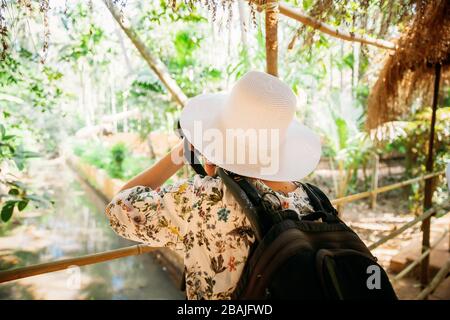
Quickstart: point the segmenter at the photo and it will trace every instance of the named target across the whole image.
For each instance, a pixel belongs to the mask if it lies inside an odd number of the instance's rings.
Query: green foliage
[[[4,204],[1,211],[1,219],[4,223],[10,220],[12,216],[15,207],[16,205],[19,211],[23,211],[27,206],[29,201],[29,199],[24,199],[22,200],[7,200]],[[16,189],[12,189],[9,191],[14,190],[18,190]],[[12,196],[11,192],[10,193]]]
[[[409,176],[414,176],[421,175],[426,171],[425,168],[428,152],[428,148],[430,131],[431,108],[427,107],[413,116],[410,121],[399,123],[404,131],[393,142],[388,145],[388,150],[394,150],[406,156],[406,168]],[[450,146],[448,142],[450,141],[450,107],[444,107],[438,109],[436,113],[435,138],[434,147],[434,162],[435,166],[434,170],[443,170],[448,159],[448,155],[450,151]]]
[[[0,179],[0,184],[2,184],[9,189],[8,193],[4,194],[0,193],[0,203],[2,204],[1,213],[1,220],[4,222],[8,222],[11,218],[16,207],[20,211],[25,210],[31,201],[36,207],[47,207],[54,203],[45,193],[44,195],[35,193],[31,190],[29,186],[17,180],[5,179]]]
[[[116,178],[123,178],[123,163],[128,153],[127,147],[123,143],[119,143],[115,145],[110,149],[110,156],[111,162],[109,167],[108,168],[108,172],[111,177]]]
[[[155,1],[141,6],[140,10],[141,14],[137,18],[138,22],[135,26],[139,35],[145,42],[151,51],[161,59],[167,66],[170,72],[180,87],[187,96],[193,96],[199,94],[206,88],[211,87],[222,80],[222,70],[210,64],[204,58],[207,54],[205,45],[205,39],[209,34],[210,27],[208,23],[208,19],[201,14],[194,6],[182,2],[178,3],[175,12],[167,1]],[[170,25],[170,29],[166,27]]]
[[[202,39],[197,36],[199,35],[194,34],[188,30],[179,30],[175,36],[174,42],[174,46],[176,51],[176,60],[175,60],[178,64],[183,65],[192,62],[192,57],[195,50],[199,48]]]
[[[251,54],[249,48],[243,45],[240,46],[238,52],[239,54],[235,62],[231,61],[226,68],[226,73],[229,80],[235,81],[252,69],[263,70],[265,63],[265,36],[263,32],[262,26],[258,25],[256,35],[256,47],[253,54]]]
[[[106,147],[103,143],[92,141],[85,142],[79,141],[73,145],[74,154],[78,156],[83,160],[92,165],[100,169],[104,169],[110,177],[126,180],[130,179],[138,174],[151,165],[154,161],[146,157],[133,155],[124,143],[118,143],[110,147]]]
[[[0,144],[0,157],[3,159],[7,158],[9,159],[13,158],[14,155],[16,150],[13,143],[15,138],[15,136],[10,134],[7,134],[6,131],[4,124],[0,124],[0,139],[1,137]]]
[[[3,222],[7,222],[12,216],[12,215],[16,202],[12,201],[13,200],[9,200],[4,203],[4,204],[1,211],[1,218]]]
[[[142,74],[138,75],[129,88],[118,93],[118,103],[122,104],[126,102],[127,104],[139,109],[141,114],[139,119],[129,119],[128,124],[130,130],[139,133],[142,139],[145,139],[152,130],[159,129],[172,130],[173,126],[172,119],[176,118],[176,115],[179,111],[177,107],[173,102],[169,101],[165,97],[167,93],[158,80],[150,72],[144,71]]]
[[[0,170],[0,190],[7,189],[7,193],[0,192],[1,218],[2,222],[7,222],[12,216],[15,206],[19,211],[23,211],[26,208],[30,201],[32,201],[36,204],[48,205],[48,199],[36,194],[30,193],[29,186],[16,179],[16,176]],[[23,143],[19,137],[0,123],[0,164],[12,166],[14,164],[19,171],[24,171],[28,159],[40,156],[38,153],[24,149]]]
[[[393,141],[386,146],[386,151],[390,152],[394,151],[399,154],[404,155],[406,160],[405,163],[406,172],[408,177],[416,177],[426,173],[426,164],[428,155],[428,151],[430,131],[430,121],[432,111],[430,107],[426,107],[411,117],[409,121],[397,122],[396,125],[401,131]],[[445,170],[446,162],[450,160],[449,153],[450,155],[450,107],[442,107],[437,110],[436,115],[435,136],[433,152],[434,162],[434,166],[433,171]],[[422,187],[418,184],[412,187],[412,192],[410,198],[410,205],[415,209],[422,207],[423,197]]]
[[[213,83],[221,80],[222,72],[219,70],[210,66],[201,64],[195,55],[197,51],[201,46],[203,36],[191,28],[187,28],[181,30],[176,33],[173,42],[175,50],[175,55],[167,57],[167,64],[175,79],[186,95],[193,96],[201,93],[203,88]]]
[[[0,93],[13,93],[13,96],[27,103],[43,112],[47,111],[60,100],[64,91],[57,85],[57,81],[61,78],[62,74],[57,70],[49,66],[40,67],[36,57],[24,48],[19,48],[16,55],[8,55],[0,65]]]
[[[357,174],[360,169],[366,169],[375,151],[372,143],[367,134],[363,132],[354,131],[350,135],[348,123],[343,118],[336,118],[335,122],[337,134],[337,143],[332,144],[336,148],[331,148],[329,154],[334,160],[339,171],[339,180],[337,193],[341,196],[362,191],[367,189],[369,181],[364,181],[364,186],[358,190],[358,179]]]
[[[165,89],[162,87],[159,81],[153,79],[149,80],[145,79],[140,79],[138,78],[132,82],[130,92],[131,97],[135,98],[146,97],[150,94],[154,93],[158,93],[160,94],[165,93]]]
[[[74,153],[83,159],[87,162],[97,167],[102,169],[106,169],[110,164],[110,150],[101,143],[97,141],[88,141],[88,142],[76,144],[74,148]]]
[[[188,3],[181,2],[176,5],[176,11],[172,8],[168,1],[164,0],[160,0],[156,5],[149,8],[145,13],[142,18],[142,20],[150,22],[150,24],[174,23],[179,21],[197,23],[204,22],[208,20],[199,14],[196,10],[196,8]]]
[[[88,29],[79,35],[78,39],[74,39],[76,42],[72,45],[70,45],[63,47],[63,53],[60,59],[64,61],[71,62],[76,62],[82,58],[88,58],[89,64],[90,63],[94,63],[94,60],[89,58],[95,56],[99,43],[105,38],[103,30],[94,24],[90,24]]]
[[[362,112],[362,108],[357,109],[358,113],[352,108],[353,113],[342,107],[339,99],[339,93],[334,92],[330,95],[328,109],[329,114],[322,113],[312,121],[317,121],[316,126],[317,130],[323,133],[324,138],[323,157],[329,157],[338,174],[333,182],[335,187],[336,197],[341,197],[353,193],[361,192],[367,190],[370,181],[366,173],[368,167],[376,152],[376,150],[368,135],[361,129],[364,123],[364,119],[360,116]],[[358,171],[362,170],[364,178],[361,182],[358,178]]]
[[[348,139],[348,128],[346,123],[345,120],[339,117],[340,118],[336,118],[335,121],[337,129],[338,137],[338,141],[339,149],[341,150],[346,148],[347,147]]]

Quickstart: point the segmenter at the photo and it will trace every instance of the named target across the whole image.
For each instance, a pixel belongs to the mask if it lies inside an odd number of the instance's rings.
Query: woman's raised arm
[[[121,191],[137,186],[146,186],[155,189],[159,187],[182,167],[184,163],[183,160],[183,141],[181,141],[167,154],[156,163],[152,166],[136,176],[129,181],[122,187],[120,191]]]

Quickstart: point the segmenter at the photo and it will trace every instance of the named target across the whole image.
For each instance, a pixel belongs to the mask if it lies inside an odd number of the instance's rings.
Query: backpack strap
[[[183,144],[184,150],[184,155],[186,160],[196,173],[202,176],[206,176],[207,174],[199,159],[198,158],[198,151],[192,147],[192,149],[189,142],[187,139],[184,139],[184,146]]]
[[[190,142],[185,138],[180,124],[180,123],[179,119],[176,124],[175,131],[175,132],[179,138],[183,139],[184,156],[187,162],[192,168],[196,173],[202,176],[206,176],[207,174],[198,157],[199,154],[197,150],[191,146]]]
[[[261,241],[261,240],[272,225],[271,220],[263,204],[263,201],[255,187],[248,182],[244,177],[225,170],[223,168],[217,167],[218,173],[224,183],[230,191],[243,210],[250,223],[251,227],[255,234],[257,241]]]
[[[306,192],[315,212],[311,213],[301,219],[306,220],[316,220],[320,218],[325,222],[330,223],[334,223],[339,222],[337,210],[333,206],[327,196],[317,187],[309,183],[300,183]]]

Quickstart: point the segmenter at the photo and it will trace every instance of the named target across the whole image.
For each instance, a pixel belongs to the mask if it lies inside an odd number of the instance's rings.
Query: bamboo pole
[[[369,246],[368,245],[369,250],[372,250],[383,244],[389,240],[396,237],[397,236],[403,232],[417,223],[422,221],[430,217],[436,212],[436,208],[431,208],[423,214],[417,217],[411,221],[405,224],[400,228],[394,231],[388,235],[382,238]]]
[[[438,62],[435,66],[435,75],[433,99],[432,110],[432,114],[430,126],[430,132],[428,148],[428,153],[426,167],[426,171],[429,173],[433,171],[433,163],[434,159],[433,155],[434,149],[436,115],[439,93],[439,86],[441,74],[441,66]],[[422,224],[422,230],[423,234],[422,241],[422,253],[430,246],[430,231],[431,217],[424,220]],[[432,187],[433,179],[429,179],[425,181],[424,200],[424,211],[432,207],[433,185]],[[427,255],[422,262],[421,267],[421,282],[422,288],[428,284],[429,280],[429,258]]]
[[[126,23],[121,15],[117,10],[112,0],[103,0],[106,6],[109,10],[116,21],[124,32],[128,37],[150,67],[154,72],[166,88],[176,103],[177,102],[182,108],[187,100],[186,96],[176,82],[171,76],[167,68],[161,60],[153,56],[150,51],[132,28]]]
[[[429,294],[431,294],[446,277],[450,269],[450,261],[449,259],[446,263],[439,271],[428,286],[414,299],[417,300],[423,300],[427,298]]]
[[[420,257],[405,268],[392,279],[392,282],[395,282],[401,279],[414,269],[426,256],[430,255],[431,251],[445,238],[448,232],[448,228],[441,236],[438,240],[436,240],[434,244],[423,253]]]
[[[128,247],[108,251],[100,253],[92,254],[79,257],[71,258],[34,265],[0,272],[0,283],[38,275],[63,270],[72,266],[83,266],[112,260],[150,252],[156,250],[157,248],[139,244]]]
[[[392,50],[396,50],[396,45],[391,42],[379,39],[375,39],[362,35],[357,36],[354,33],[343,30],[338,29],[334,27],[319,21],[303,13],[301,10],[292,8],[288,4],[284,3],[279,3],[279,10],[281,14],[296,20],[304,24],[329,35],[333,37],[348,41],[357,42],[364,44],[371,45],[379,48]]]
[[[267,73],[268,73],[274,76],[278,76],[278,37],[277,33],[278,29],[278,15],[279,11],[278,6],[278,0],[267,0],[266,4],[265,13],[265,27],[266,33],[265,37],[266,43],[266,63]]]
[[[377,194],[382,193],[403,187],[408,185],[435,177],[444,174],[444,171],[440,171],[438,172],[432,173],[400,182],[378,188],[374,190],[367,191],[339,198],[333,200],[330,202],[334,205],[351,202],[369,197],[373,194]]]

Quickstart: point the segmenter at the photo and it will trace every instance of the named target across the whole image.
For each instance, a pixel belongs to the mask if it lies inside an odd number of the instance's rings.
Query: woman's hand
[[[184,141],[182,139],[172,150],[152,166],[136,176],[129,181],[122,187],[120,191],[131,188],[138,185],[143,186],[147,186],[153,189],[160,187],[163,183],[179,170],[184,164],[184,154],[183,145]]]
[[[186,138],[184,138],[171,150],[170,154],[172,159],[173,164],[184,164],[184,139]]]

